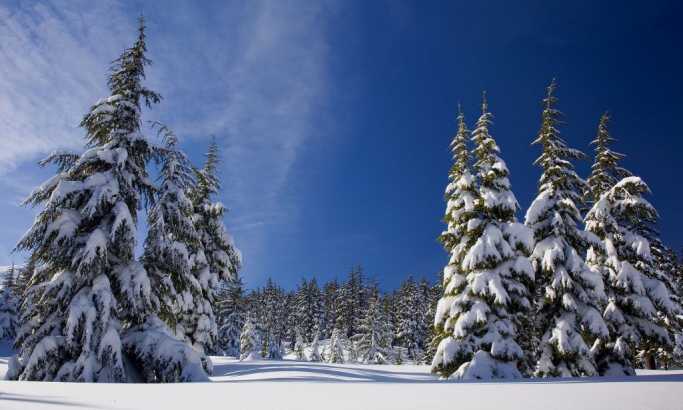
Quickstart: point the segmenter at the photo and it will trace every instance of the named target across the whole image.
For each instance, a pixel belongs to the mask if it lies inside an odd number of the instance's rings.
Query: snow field
[[[642,371],[640,377],[552,379],[529,379],[512,382],[464,382],[440,381],[430,374],[427,365],[371,365],[315,363],[291,361],[241,361],[225,357],[213,357],[214,375],[209,383],[159,384],[56,383],[0,381],[0,410],[29,409],[209,409],[213,408],[281,410],[323,409],[328,410],[375,410],[470,409],[555,410],[570,409],[671,410],[679,408],[683,400],[683,371]],[[5,373],[7,360],[0,357],[0,374]]]

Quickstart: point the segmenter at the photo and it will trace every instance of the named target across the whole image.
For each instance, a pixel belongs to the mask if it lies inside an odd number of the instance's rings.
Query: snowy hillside
[[[223,407],[234,409],[327,409],[367,409],[378,410],[453,409],[455,405],[461,409],[594,409],[617,408],[624,410],[661,409],[676,409],[683,400],[683,371],[645,371],[637,378],[609,378],[534,380],[511,382],[442,382],[430,375],[427,366],[405,365],[353,365],[284,361],[240,361],[223,357],[213,357],[215,368],[211,383],[166,384],[93,384],[0,381],[0,410],[18,409],[177,409]],[[0,357],[0,374],[5,372],[7,360]]]

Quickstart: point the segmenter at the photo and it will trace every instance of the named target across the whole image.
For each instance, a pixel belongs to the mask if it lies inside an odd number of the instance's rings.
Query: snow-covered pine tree
[[[337,302],[336,327],[344,331],[347,338],[351,337],[357,333],[358,324],[365,307],[365,303],[363,277],[362,267],[358,266],[351,269],[347,282],[342,285],[337,294]]]
[[[247,318],[243,327],[240,337],[240,360],[256,360],[261,359],[261,343],[260,338],[253,320],[251,318]]]
[[[604,289],[600,273],[589,268],[584,261],[584,256],[591,240],[598,240],[578,227],[582,221],[579,210],[586,184],[576,173],[571,161],[584,158],[584,153],[568,147],[560,134],[559,128],[561,113],[555,106],[557,99],[555,95],[556,84],[553,78],[544,97],[541,127],[532,145],[541,145],[542,153],[535,162],[543,171],[539,183],[539,192],[527,211],[525,224],[534,232],[535,245],[530,258],[535,269],[536,287],[539,291],[536,309],[535,320],[540,341],[535,375],[542,377],[561,377],[592,376],[598,374],[590,352],[590,345],[599,337],[605,337],[608,331],[601,315],[602,305],[605,301]]]
[[[345,337],[345,332],[338,328],[334,328],[331,336],[329,344],[327,353],[325,358],[328,363],[345,363],[344,353]]]
[[[322,361],[322,357],[319,350],[320,349],[319,342],[320,331],[316,328],[314,332],[313,340],[311,344],[311,352],[308,358],[308,361],[313,362],[320,362]]]
[[[609,330],[609,338],[596,341],[593,350],[599,373],[603,375],[634,375],[634,359],[638,346],[645,344],[668,347],[672,342],[663,319],[680,313],[680,307],[672,300],[666,285],[659,277],[651,252],[652,229],[658,217],[656,210],[643,196],[651,191],[639,177],[626,177],[602,194],[586,216],[586,228],[603,240],[604,247],[592,247],[588,254],[588,263],[603,272],[608,302],[603,315]]]
[[[414,361],[418,361],[422,354],[420,343],[423,337],[420,326],[421,307],[417,285],[411,276],[403,282],[398,292],[398,323],[396,335],[400,345],[407,349],[408,357]],[[361,328],[366,328],[362,331],[367,333],[367,312],[361,323]],[[370,299],[369,309],[373,301]]]
[[[392,339],[391,329],[389,328],[387,319],[382,309],[379,293],[376,287],[371,287],[370,292],[367,311],[360,323],[359,332],[354,338],[357,339],[358,359],[365,364],[371,363],[378,364],[383,364],[392,361],[391,343]]]
[[[282,353],[281,346],[286,330],[287,318],[289,315],[286,308],[286,297],[282,289],[277,286],[273,280],[269,278],[263,290],[261,303],[262,309],[262,316],[260,323],[263,332],[262,345],[262,353],[265,358],[277,360],[282,359]]]
[[[336,279],[326,283],[323,289],[322,302],[323,306],[322,321],[321,325],[319,329],[322,336],[325,337],[329,337],[336,323],[338,311],[337,306],[338,299],[337,294],[339,290],[339,285]]]
[[[266,333],[265,336],[264,349],[265,353],[264,357],[271,360],[281,360],[283,356],[282,349],[282,340],[272,333]]]
[[[674,282],[676,287],[676,293],[679,297],[679,301],[683,304],[683,251],[677,254],[675,266]]]
[[[465,281],[465,275],[460,265],[464,256],[466,240],[465,236],[469,219],[475,217],[475,202],[477,195],[474,177],[471,172],[468,144],[471,136],[466,124],[464,115],[459,104],[458,109],[458,130],[450,144],[453,161],[449,174],[449,183],[445,192],[447,204],[444,219],[448,228],[440,235],[439,239],[450,256],[449,263],[445,268],[441,277],[443,285],[443,299],[444,308],[451,308],[446,306],[462,292]],[[442,351],[432,365],[432,372],[439,373],[446,378],[460,366],[462,358],[456,358]],[[433,346],[438,346],[444,339],[452,339],[452,323],[447,327],[447,321],[451,320],[449,313],[444,311],[442,315],[435,315],[434,325]]]
[[[304,351],[305,345],[303,337],[299,328],[297,327],[295,332],[296,336],[295,337],[296,339],[294,347],[294,352],[296,356],[296,359],[300,361],[304,361],[306,360],[306,356]]]
[[[422,278],[419,283],[417,291],[418,293],[418,305],[417,309],[418,313],[418,323],[417,328],[418,336],[417,340],[418,346],[421,352],[420,356],[416,358],[420,364],[427,363],[431,363],[432,356],[430,357],[428,362],[425,362],[425,357],[429,348],[430,341],[432,337],[432,331],[434,315],[434,311],[432,309],[434,302],[433,292],[431,283],[427,279]]]
[[[149,230],[145,243],[142,261],[150,277],[153,290],[159,301],[159,316],[181,340],[185,340],[191,345],[195,345],[201,336],[201,324],[204,318],[204,303],[201,285],[193,275],[190,257],[201,245],[192,219],[193,213],[193,206],[188,196],[194,185],[191,166],[185,155],[178,147],[178,139],[171,129],[161,123],[155,123],[166,147],[156,149],[161,160],[160,181],[153,203],[148,215]],[[196,346],[198,351],[203,352],[202,346]]]
[[[436,316],[438,302],[443,294],[442,281],[438,280],[429,290],[429,304],[427,305],[426,316],[429,320],[429,323],[425,337],[425,352],[422,360],[424,363],[431,364],[435,355],[443,334],[441,329],[433,325],[434,319]],[[439,279],[443,278],[440,272],[438,275]]]
[[[87,150],[75,160],[60,162],[61,156],[53,156],[47,160],[58,165],[58,173],[33,192],[24,203],[44,206],[30,229],[18,243],[17,248],[30,253],[29,264],[39,266],[30,281],[23,307],[22,323],[15,342],[20,349],[18,359],[12,361],[8,374],[9,378],[25,380],[121,382],[129,379],[123,360],[128,359],[146,381],[208,380],[198,356],[189,346],[171,337],[155,313],[156,300],[146,270],[134,257],[137,215],[141,197],[151,198],[154,189],[147,176],[146,166],[153,150],[140,129],[142,104],[150,105],[159,101],[159,95],[143,86],[144,68],[147,63],[144,24],[141,18],[137,42],[114,61],[108,84],[112,95],[95,104],[80,124],[86,130]]]
[[[285,322],[284,325],[282,340],[283,345],[293,349],[296,342],[296,332],[298,324],[296,313],[296,292],[284,292],[283,297],[283,307],[284,311],[282,316]]]
[[[645,368],[654,369],[658,367],[667,368],[674,359],[674,351],[676,348],[680,349],[683,345],[679,346],[676,344],[681,340],[676,338],[677,335],[681,334],[683,326],[683,318],[676,316],[668,316],[659,311],[659,314],[669,334],[670,339],[675,343],[668,346],[663,346],[651,343],[651,341],[646,341],[639,346],[638,358]],[[677,285],[676,281],[678,273],[677,271],[678,265],[677,256],[674,251],[663,243],[661,239],[657,236],[657,231],[652,231],[649,238],[653,265],[658,279],[664,283],[673,302],[680,307],[681,305],[681,298],[677,291]]]
[[[310,341],[313,336],[313,329],[320,323],[322,314],[321,310],[322,306],[321,295],[317,282],[314,278],[309,281],[303,279],[299,287],[296,292],[294,305],[296,322],[302,333],[302,337],[306,340]]]
[[[227,281],[221,281],[216,296],[216,308],[218,331],[217,346],[226,356],[239,356],[240,352],[240,335],[245,321],[244,290],[244,286],[241,278],[238,275],[235,279]]]
[[[202,290],[202,300],[195,302],[198,317],[195,322],[196,326],[192,329],[191,340],[194,346],[206,352],[213,352],[217,331],[215,316],[213,309],[215,289],[220,280],[234,280],[241,265],[241,255],[224,225],[223,220],[225,209],[221,202],[213,202],[212,197],[220,191],[220,184],[217,174],[219,162],[219,150],[216,142],[212,141],[207,152],[204,166],[200,169],[194,169],[196,184],[190,194],[194,209],[193,222],[200,240],[200,246],[191,257],[194,275]]]
[[[438,305],[435,320],[442,336],[432,363],[432,371],[445,378],[474,379],[511,378],[522,377],[518,365],[524,354],[516,340],[520,317],[530,309],[528,288],[534,279],[533,269],[527,257],[533,244],[532,234],[525,226],[514,221],[519,205],[510,188],[509,173],[504,161],[499,157],[499,148],[489,132],[492,117],[484,95],[481,115],[472,134],[475,145],[477,180],[479,187],[474,193],[474,206],[460,218],[465,222],[463,236],[453,248],[451,260],[444,273],[444,294]]]
[[[611,188],[620,180],[631,175],[629,171],[619,166],[618,162],[626,156],[611,150],[610,145],[616,141],[609,133],[609,127],[610,115],[606,111],[600,118],[596,137],[591,143],[595,148],[595,157],[590,176],[586,181],[584,195],[587,202],[591,204],[599,200],[600,196]]]
[[[15,290],[15,280],[16,270],[13,263],[8,270],[3,273],[2,281],[0,284],[0,341],[6,340],[12,342],[16,335],[16,331],[18,327],[18,299]]]

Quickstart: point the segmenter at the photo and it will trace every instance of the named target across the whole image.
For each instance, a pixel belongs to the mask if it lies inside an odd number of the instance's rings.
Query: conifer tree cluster
[[[590,354],[590,346],[598,338],[607,336],[607,329],[600,312],[600,307],[605,301],[602,280],[599,273],[589,268],[585,262],[585,254],[592,237],[581,228],[581,216],[580,211],[585,184],[575,171],[571,161],[585,157],[583,153],[567,146],[559,131],[561,113],[555,107],[557,100],[555,93],[556,84],[553,80],[544,99],[541,128],[533,144],[541,146],[542,152],[536,163],[543,171],[539,185],[539,192],[527,211],[526,224],[534,233],[535,245],[530,258],[534,267],[538,292],[535,309],[536,326],[540,342],[538,346],[538,360],[535,371],[538,376],[561,376],[565,377],[598,374]]]
[[[483,379],[529,376],[556,377],[633,374],[636,361],[647,367],[666,366],[676,361],[682,351],[680,290],[681,270],[675,254],[660,241],[656,227],[658,212],[644,197],[650,190],[643,181],[618,164],[624,156],[611,150],[610,145],[615,141],[609,134],[609,114],[601,116],[594,145],[596,153],[590,176],[585,182],[576,172],[574,162],[585,157],[584,153],[569,146],[560,133],[561,113],[557,108],[556,84],[553,79],[543,100],[540,129],[532,144],[540,147],[542,153],[534,163],[542,169],[538,194],[527,211],[524,227],[515,221],[518,206],[510,187],[507,169],[489,132],[491,117],[484,98],[482,113],[471,136],[460,110],[458,117],[458,130],[451,144],[454,162],[446,191],[446,231],[439,237],[450,257],[442,278],[443,291],[434,315],[434,327],[432,371],[444,378]]]
[[[28,253],[28,262],[12,286],[21,301],[15,343],[19,354],[10,361],[9,378],[22,380],[120,382],[130,381],[163,382],[207,380],[212,366],[205,353],[213,352],[217,329],[213,312],[213,293],[220,280],[233,279],[240,266],[240,256],[222,223],[223,207],[210,197],[218,192],[217,167],[217,146],[212,145],[205,168],[194,170],[179,147],[177,138],[167,126],[158,127],[165,143],[162,147],[148,140],[143,127],[142,109],[160,102],[161,96],[143,85],[148,61],[144,22],[141,18],[136,42],[113,61],[108,82],[110,94],[93,105],[80,124],[87,137],[83,153],[54,152],[41,165],[55,164],[58,173],[31,193],[25,203],[42,207],[33,225],[18,243],[17,249]],[[150,204],[148,211],[149,226],[141,259],[135,256],[139,212],[145,204]],[[156,160],[161,164],[158,185],[152,182],[148,173],[150,163]]]
[[[474,179],[466,184],[459,178],[464,190],[447,190],[449,205],[448,210],[457,214],[446,219],[460,222],[460,227],[453,229],[457,244],[449,238],[444,242],[451,253],[451,259],[444,273],[444,296],[439,302],[434,321],[439,329],[440,341],[432,363],[433,371],[447,377],[467,379],[509,378],[521,376],[518,366],[524,354],[516,339],[520,318],[530,310],[529,284],[535,278],[528,257],[531,246],[530,234],[527,228],[516,222],[515,215],[519,207],[510,185],[508,168],[499,156],[500,151],[489,130],[493,120],[484,94],[481,114],[471,138],[475,146]],[[464,205],[465,213],[458,215],[459,208],[451,207],[450,202],[466,202],[472,200],[472,204]]]
[[[340,284],[336,279],[324,284],[321,291],[315,278],[302,280],[297,289],[286,291],[276,284],[272,279],[268,279],[264,287],[255,289],[241,299],[229,298],[230,303],[242,307],[245,316],[250,317],[250,323],[242,327],[255,335],[250,339],[258,342],[258,354],[265,359],[279,359],[289,352],[301,359],[312,361],[332,360],[329,354],[334,353],[334,362],[385,363],[396,363],[396,350],[405,350],[408,357],[404,359],[419,363],[424,362],[431,339],[431,310],[439,294],[425,278],[417,282],[409,276],[396,291],[382,294],[376,284],[365,280],[361,267],[355,267],[349,272],[347,280]],[[228,309],[218,317],[218,323],[222,323],[234,310]],[[228,355],[240,356],[245,353],[223,350]]]

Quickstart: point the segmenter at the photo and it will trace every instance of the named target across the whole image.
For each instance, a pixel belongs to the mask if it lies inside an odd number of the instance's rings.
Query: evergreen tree
[[[613,187],[619,180],[632,175],[629,171],[619,166],[618,162],[625,156],[610,149],[610,144],[616,141],[610,134],[608,129],[610,117],[606,111],[601,117],[599,123],[596,138],[590,143],[595,146],[595,158],[589,178],[587,179],[584,193],[586,200],[591,203],[598,201],[601,195]]]
[[[344,331],[347,338],[351,337],[357,333],[358,324],[365,307],[365,303],[363,279],[363,273],[362,268],[358,266],[353,268],[349,274],[349,278],[339,290],[337,294],[337,304],[336,325],[339,329]]]
[[[260,322],[262,326],[263,336],[263,346],[262,353],[265,358],[277,360],[282,358],[281,346],[286,329],[286,319],[288,315],[285,304],[286,300],[281,287],[280,289],[270,277],[263,290],[263,297],[262,301],[263,311],[263,315]]]
[[[24,203],[44,206],[32,226],[17,245],[18,250],[30,252],[29,265],[37,265],[24,299],[22,322],[16,341],[19,351],[19,358],[11,362],[8,378],[24,380],[122,382],[128,379],[124,364],[124,354],[146,381],[170,381],[207,380],[200,358],[190,347],[172,337],[155,313],[159,302],[152,291],[150,279],[142,264],[135,260],[137,210],[142,198],[151,198],[154,188],[148,180],[146,166],[154,151],[140,130],[141,104],[150,105],[159,101],[159,95],[143,86],[144,68],[147,63],[144,24],[141,18],[138,40],[114,62],[108,84],[112,95],[95,104],[80,124],[86,130],[87,150],[76,159],[57,155],[47,160],[58,165],[58,173],[33,192]]]
[[[310,282],[303,279],[301,284],[298,289],[295,296],[295,308],[294,316],[296,319],[296,323],[300,329],[305,340],[312,340],[314,328],[320,324],[322,313],[322,303],[320,290],[314,277]]]
[[[431,283],[423,277],[418,286],[418,323],[417,328],[418,336],[417,340],[418,346],[421,352],[420,356],[415,358],[418,363],[431,363],[432,356],[427,362],[426,359],[433,334],[432,327],[433,329],[434,309],[438,295],[435,299],[433,289]]]
[[[265,333],[265,340],[264,347],[263,349],[265,353],[264,357],[271,360],[281,360],[283,356],[282,349],[281,340],[271,333]]]
[[[558,129],[561,114],[555,107],[557,100],[554,94],[556,84],[554,80],[549,86],[545,97],[541,128],[532,145],[541,145],[542,154],[534,163],[543,169],[539,185],[539,193],[526,213],[526,225],[534,231],[535,245],[530,258],[535,269],[536,287],[540,292],[540,298],[537,302],[536,322],[540,338],[539,356],[536,368],[537,376],[591,376],[597,373],[591,356],[589,344],[599,337],[605,337],[608,332],[600,313],[605,298],[601,275],[587,267],[583,257],[589,244],[589,237],[579,226],[581,219],[579,208],[585,185],[575,171],[571,161],[585,157],[580,151],[567,147]]]
[[[369,363],[382,364],[386,363],[392,359],[391,342],[392,337],[388,322],[382,309],[378,291],[375,286],[371,291],[367,311],[361,322],[359,327],[360,333],[356,335],[359,357],[362,362],[367,364]]]
[[[249,317],[243,327],[240,337],[240,360],[257,360],[261,358],[260,349],[261,344],[255,324]]]
[[[234,280],[241,265],[241,254],[235,246],[232,238],[228,233],[223,223],[225,209],[221,202],[212,202],[212,196],[218,193],[220,189],[220,185],[217,174],[217,170],[219,163],[219,154],[217,145],[214,140],[209,147],[203,168],[194,170],[196,184],[190,195],[194,208],[193,220],[199,239],[200,246],[191,257],[193,273],[202,290],[202,299],[195,302],[198,317],[196,327],[192,329],[192,341],[196,348],[212,353],[217,332],[217,327],[213,310],[214,294],[219,280]]]
[[[221,286],[219,286],[216,297],[218,332],[217,346],[226,356],[239,356],[240,352],[240,335],[245,321],[244,292],[242,280],[238,275],[235,279],[228,281],[222,281]]]
[[[592,346],[600,375],[633,375],[634,358],[638,347],[644,344],[668,347],[672,343],[663,318],[677,315],[681,310],[672,299],[666,285],[659,276],[651,252],[651,241],[657,213],[653,206],[642,196],[650,191],[646,184],[638,177],[626,177],[602,195],[586,216],[586,227],[603,241],[603,247],[592,247],[588,254],[588,263],[602,271],[609,302],[602,315],[609,329],[609,337],[600,339]]]
[[[165,148],[157,150],[162,158],[160,184],[148,216],[149,229],[144,248],[143,263],[150,276],[153,291],[159,301],[159,317],[167,323],[177,336],[203,352],[202,346],[196,345],[202,336],[200,323],[206,320],[201,286],[192,273],[190,257],[200,246],[198,236],[192,219],[193,207],[188,195],[194,184],[191,168],[185,154],[177,147],[178,139],[172,131],[164,125],[156,123],[159,127],[159,133],[165,141]]]
[[[326,357],[326,361],[329,363],[345,363],[344,355],[345,335],[344,331],[337,328],[334,328],[332,332]]]
[[[409,358],[417,362],[422,355],[421,342],[424,336],[421,332],[420,325],[420,320],[423,313],[417,287],[412,277],[409,277],[401,286],[398,292],[398,318],[397,337],[401,346],[406,347]],[[367,325],[364,320],[364,325]]]
[[[531,234],[527,228],[515,221],[518,203],[510,188],[507,166],[499,156],[499,148],[489,132],[492,117],[484,97],[482,112],[472,136],[475,145],[477,180],[479,188],[474,193],[473,208],[460,218],[467,221],[460,242],[454,246],[450,261],[444,272],[444,294],[437,307],[435,322],[440,329],[441,339],[432,363],[432,371],[444,377],[467,379],[512,378],[522,376],[517,365],[523,358],[523,352],[516,340],[520,317],[530,309],[528,288],[534,277],[533,270],[527,256],[532,244]]]
[[[311,362],[321,362],[322,360],[321,353],[320,355],[319,348],[319,336],[320,332],[317,328],[314,333],[313,340],[311,346],[311,352],[308,359]]]
[[[296,342],[296,333],[298,326],[299,328],[296,313],[296,292],[284,292],[283,297],[283,309],[282,316],[284,319],[282,340],[283,344],[291,349],[293,349]]]
[[[672,249],[665,245],[657,235],[657,231],[652,231],[649,239],[653,266],[657,277],[666,287],[672,300],[677,306],[681,307],[681,297],[678,292],[677,278],[679,274],[678,269],[679,267],[676,254]],[[659,315],[667,329],[670,338],[674,343],[668,346],[663,346],[646,342],[641,344],[638,355],[644,366],[649,369],[654,369],[659,366],[660,367],[668,368],[668,365],[674,361],[674,349],[683,347],[683,345],[678,346],[680,339],[675,337],[683,331],[683,318],[676,316],[668,316],[660,311]]]
[[[298,327],[296,330],[296,341],[294,346],[294,350],[297,360],[301,361],[305,361],[307,359],[306,358],[304,350],[305,345],[304,342],[303,337]]]
[[[320,328],[321,334],[324,338],[331,336],[332,331],[337,321],[337,317],[338,311],[337,307],[339,287],[337,280],[336,279],[325,284],[323,291],[323,310],[321,327]]]
[[[0,341],[4,340],[13,341],[18,327],[18,314],[17,310],[18,306],[18,302],[15,291],[15,268],[13,263],[12,265],[3,275],[0,291]]]
[[[464,246],[466,242],[465,238],[468,221],[475,218],[475,203],[477,196],[475,179],[471,172],[468,142],[471,136],[466,124],[464,115],[459,105],[458,122],[458,130],[450,145],[452,151],[453,163],[449,173],[449,183],[446,189],[446,198],[447,204],[444,219],[448,228],[440,235],[439,239],[450,256],[449,262],[445,269],[441,278],[443,283],[443,302],[438,303],[448,304],[462,292],[465,279],[464,273],[460,266],[466,250]],[[434,348],[446,339],[451,339],[451,331],[452,325],[446,328],[447,321],[451,320],[449,315],[444,314],[435,317],[433,339],[431,343]],[[441,363],[433,362],[432,371],[440,373],[447,378],[461,364],[453,362],[461,358],[449,357],[442,351],[439,359]],[[435,349],[431,355],[434,360]]]
[[[443,334],[442,329],[433,324],[433,320],[436,316],[436,311],[438,303],[443,292],[441,281],[437,281],[430,290],[430,296],[428,308],[426,311],[426,317],[432,319],[427,328],[427,332],[425,336],[425,353],[423,357],[423,363],[432,363]],[[439,278],[443,275],[439,274]]]

